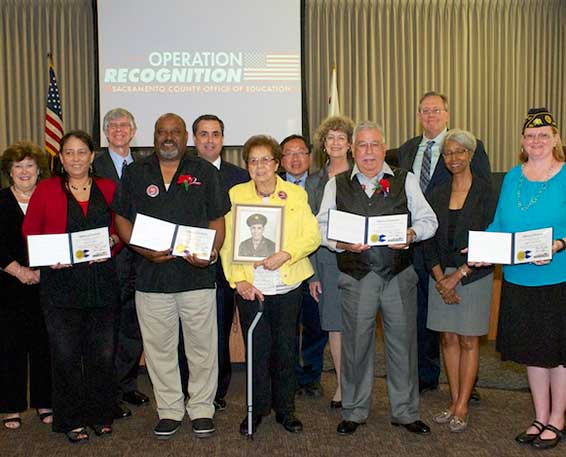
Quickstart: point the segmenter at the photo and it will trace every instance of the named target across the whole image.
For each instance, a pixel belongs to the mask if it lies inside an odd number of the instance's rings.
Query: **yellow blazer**
[[[285,181],[278,176],[275,191],[269,198],[269,205],[284,206],[283,243],[282,250],[288,252],[292,257],[279,268],[282,282],[287,285],[296,284],[312,276],[314,272],[308,256],[320,246],[320,234],[317,221],[308,204],[306,192],[299,186]],[[245,280],[253,284],[254,274],[253,263],[241,264],[232,264],[233,244],[233,211],[231,210],[225,217],[225,241],[220,253],[225,275],[231,287],[235,288],[235,283]],[[257,195],[254,182],[251,181],[232,187],[229,192],[232,208],[237,204],[265,205],[262,198]]]

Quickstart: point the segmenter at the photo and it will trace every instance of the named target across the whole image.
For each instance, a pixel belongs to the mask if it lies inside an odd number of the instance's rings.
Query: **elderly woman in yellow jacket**
[[[302,431],[302,423],[294,414],[294,397],[296,382],[294,372],[295,344],[297,320],[301,304],[301,283],[314,273],[308,257],[320,245],[320,235],[316,219],[310,209],[305,191],[300,187],[282,180],[276,173],[281,157],[281,148],[272,137],[259,135],[251,137],[245,144],[242,152],[252,181],[232,187],[229,193],[233,209],[225,216],[226,234],[225,243],[221,251],[222,262],[225,274],[230,284],[237,292],[236,300],[243,329],[246,334],[258,310],[257,298],[264,303],[264,314],[254,332],[253,378],[254,384],[253,402],[254,410],[252,427],[255,432],[263,417],[269,414],[272,408],[276,411],[276,419],[287,431],[295,433]],[[233,263],[233,222],[235,206],[239,204],[262,206],[267,205],[283,207],[283,229],[281,247],[273,254],[257,262]],[[264,275],[270,276],[275,288],[263,294],[257,281]],[[245,434],[248,429],[247,416],[240,426],[240,433]]]

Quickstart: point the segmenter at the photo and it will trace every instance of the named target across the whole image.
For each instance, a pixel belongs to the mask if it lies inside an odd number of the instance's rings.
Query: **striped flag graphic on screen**
[[[49,53],[49,84],[46,108],[45,135],[45,147],[51,156],[51,157],[55,157],[59,149],[59,144],[63,134],[63,126],[61,102],[56,79],[55,70],[53,64],[52,57]]]
[[[245,53],[244,62],[244,81],[300,81],[300,54],[275,54],[253,53]]]

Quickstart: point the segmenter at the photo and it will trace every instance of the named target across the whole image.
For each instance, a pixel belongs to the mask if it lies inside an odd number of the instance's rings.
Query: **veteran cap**
[[[265,226],[267,222],[267,218],[263,215],[258,213],[256,213],[249,216],[246,221],[247,225],[251,227],[253,225],[261,224],[261,225]]]
[[[528,110],[527,116],[524,122],[522,132],[524,133],[525,129],[530,128],[534,128],[547,126],[551,126],[557,128],[557,125],[552,115],[547,108],[541,107],[543,108],[532,108]]]

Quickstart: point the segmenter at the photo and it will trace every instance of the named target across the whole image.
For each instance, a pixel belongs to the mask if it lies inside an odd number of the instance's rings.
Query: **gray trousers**
[[[380,311],[384,329],[388,392],[390,407],[391,420],[403,424],[410,423],[419,419],[419,410],[416,316],[417,311],[416,294],[417,275],[411,265],[389,281],[385,281],[372,271],[359,281],[341,272],[338,283],[343,295],[342,314],[343,329],[342,334],[341,384],[342,394],[342,419],[362,423],[366,421],[371,408],[374,373],[376,314]]]

